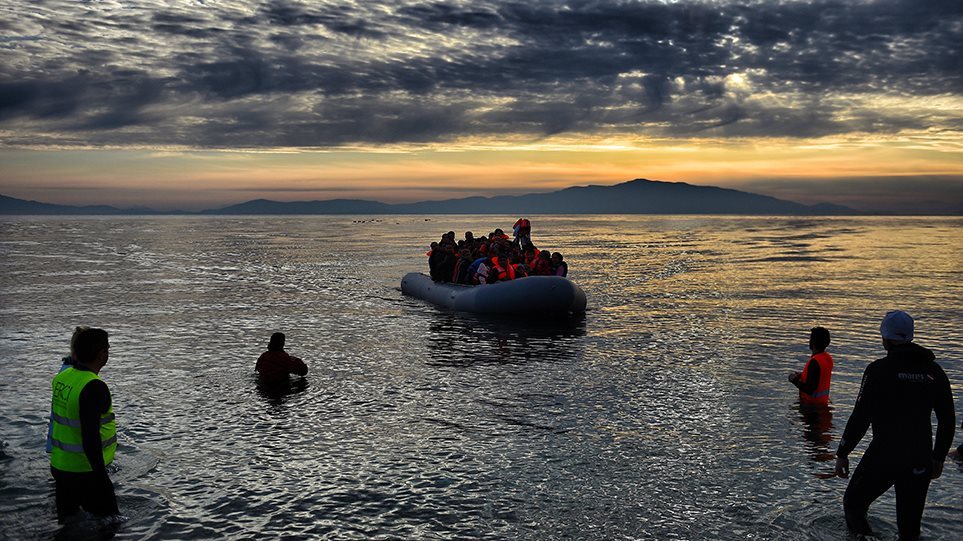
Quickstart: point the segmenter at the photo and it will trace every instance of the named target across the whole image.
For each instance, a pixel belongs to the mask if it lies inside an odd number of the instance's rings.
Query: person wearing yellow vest
[[[799,389],[799,400],[801,405],[815,405],[819,406],[828,405],[830,396],[830,388],[833,365],[833,359],[826,350],[830,342],[830,334],[828,330],[822,327],[813,327],[811,331],[809,345],[812,355],[801,373],[795,371],[789,375],[789,381]]]
[[[52,424],[50,464],[55,486],[58,521],[63,522],[76,515],[81,509],[98,518],[119,514],[113,485],[105,467],[112,462],[117,445],[116,427],[109,388],[99,377],[99,372],[107,364],[109,353],[108,333],[102,329],[86,328],[76,336],[74,364],[56,375],[52,382]]]

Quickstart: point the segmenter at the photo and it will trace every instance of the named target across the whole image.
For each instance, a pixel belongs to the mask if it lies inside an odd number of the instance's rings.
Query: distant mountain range
[[[158,211],[144,207],[122,209],[109,206],[75,206],[51,204],[17,199],[0,195],[0,215],[147,215],[170,214],[217,215],[337,214],[346,215],[387,214],[504,214],[521,215],[544,214],[732,214],[755,215],[848,215],[861,213],[851,208],[827,203],[807,205],[742,191],[709,186],[698,186],[685,183],[637,179],[612,186],[578,186],[547,193],[536,193],[517,196],[474,197],[439,201],[393,204],[364,200],[340,199],[316,201],[282,202],[260,199],[225,207],[197,212],[173,211]]]

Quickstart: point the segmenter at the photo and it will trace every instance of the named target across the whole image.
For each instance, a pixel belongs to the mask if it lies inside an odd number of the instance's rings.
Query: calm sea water
[[[583,319],[545,323],[486,319],[445,312],[399,293],[403,273],[426,267],[426,245],[447,230],[483,232],[511,226],[515,217],[382,217],[167,217],[3,218],[0,231],[0,538],[23,539],[90,534],[81,527],[61,531],[56,523],[44,441],[51,379],[78,323],[110,330],[112,359],[101,374],[112,389],[121,441],[113,473],[122,511],[131,518],[117,533],[120,539],[319,537],[550,539],[847,539],[840,506],[846,481],[825,477],[867,363],[881,355],[878,320],[888,309],[903,308],[917,318],[917,341],[935,350],[953,385],[958,411],[963,397],[963,218],[835,218],[610,216],[533,218],[535,243],[565,253],[573,278],[589,295],[589,311]],[[804,365],[809,327],[818,324],[831,329],[836,363],[831,416],[813,419],[802,413],[785,374]],[[951,462],[930,489],[923,530],[927,539],[960,539],[963,534],[963,469]],[[287,349],[310,364],[309,377],[280,394],[258,388],[251,370],[273,331],[287,332]],[[892,491],[871,508],[871,521],[884,539],[896,537]]]

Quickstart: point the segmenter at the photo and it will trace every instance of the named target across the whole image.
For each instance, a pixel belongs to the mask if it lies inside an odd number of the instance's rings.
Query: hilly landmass
[[[0,196],[0,214],[107,214],[136,214],[266,215],[301,214],[623,214],[735,214],[758,215],[809,215],[860,214],[852,208],[827,203],[808,205],[737,190],[683,183],[637,179],[612,186],[595,185],[572,187],[552,192],[510,196],[478,197],[396,204],[354,199],[284,202],[263,199],[197,212],[162,212],[143,207],[124,209],[107,206],[74,206],[49,204]]]
[[[127,208],[121,208],[105,205],[97,205],[81,206],[53,204],[21,199],[0,195],[0,215],[155,215],[190,214],[183,211],[160,211],[142,206]]]

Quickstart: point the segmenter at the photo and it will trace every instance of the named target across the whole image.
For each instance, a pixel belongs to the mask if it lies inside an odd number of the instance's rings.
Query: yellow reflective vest
[[[70,367],[58,374],[52,381],[52,446],[50,458],[52,467],[62,471],[73,472],[91,472],[92,468],[83,450],[79,409],[79,397],[84,387],[92,381],[101,379],[93,371],[81,370]],[[112,405],[100,418],[100,436],[104,461],[105,465],[112,462],[117,445],[115,416]]]

